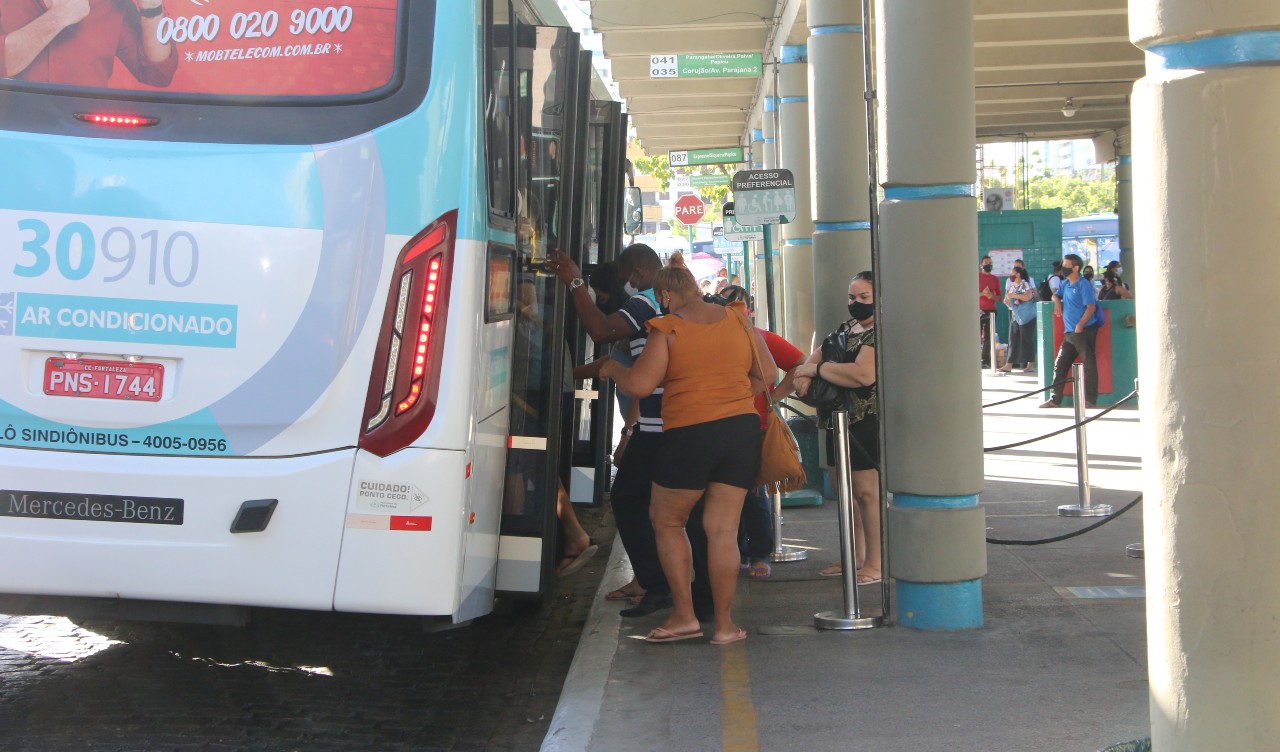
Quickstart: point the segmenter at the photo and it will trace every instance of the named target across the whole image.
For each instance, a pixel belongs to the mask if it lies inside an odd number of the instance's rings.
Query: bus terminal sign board
[[[733,163],[741,163],[746,161],[743,147],[737,146],[720,148],[669,151],[669,164],[673,167],[678,167]]]
[[[723,236],[726,241],[743,242],[762,240],[764,236],[763,225],[739,225],[736,218],[735,202],[728,202],[723,205],[722,213],[723,219]]]
[[[650,78],[758,77],[762,75],[762,53],[727,53],[651,55],[650,64]]]
[[[791,222],[796,217],[795,182],[791,171],[784,169],[769,170],[745,170],[736,172],[732,179],[731,187],[735,200],[736,222],[749,225],[770,224],[783,224]]]

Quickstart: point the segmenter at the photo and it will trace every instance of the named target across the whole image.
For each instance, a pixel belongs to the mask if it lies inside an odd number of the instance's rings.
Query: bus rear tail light
[[[159,118],[119,113],[75,113],[74,116],[77,120],[94,125],[121,128],[149,127],[158,124]]]
[[[453,211],[436,220],[406,246],[398,259],[384,315],[368,391],[359,446],[383,457],[407,446],[424,432],[434,415],[438,396],[455,238],[457,212]]]

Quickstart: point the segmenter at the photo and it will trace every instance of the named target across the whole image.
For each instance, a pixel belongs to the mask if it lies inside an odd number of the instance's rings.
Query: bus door
[[[510,423],[496,589],[501,593],[540,597],[550,590],[557,535],[556,500],[561,481],[561,438],[565,417],[572,414],[573,391],[571,351],[566,340],[566,291],[557,278],[544,272],[547,254],[568,242],[566,217],[573,183],[571,154],[577,133],[572,104],[573,74],[579,60],[578,34],[562,28],[517,25],[514,62],[516,116],[516,203],[518,268],[511,368]]]
[[[584,195],[576,205],[583,207],[582,242],[577,245],[581,258],[575,259],[584,270],[615,260],[621,251],[622,231],[622,199],[627,131],[626,117],[617,101],[591,101],[584,142]],[[571,450],[573,468],[570,492],[574,503],[602,504],[611,484],[611,456],[614,440],[614,385],[612,381],[588,380],[577,383]],[[613,344],[595,345],[582,328],[577,326],[573,340],[579,345],[579,363],[607,355]]]

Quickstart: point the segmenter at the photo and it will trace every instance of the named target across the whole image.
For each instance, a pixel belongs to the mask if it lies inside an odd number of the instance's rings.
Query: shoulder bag
[[[767,406],[759,470],[755,482],[756,486],[778,486],[781,491],[799,490],[806,486],[807,478],[801,459],[799,445],[791,431],[779,413],[778,404],[771,390],[767,386],[763,393]],[[756,341],[756,337],[745,317],[741,319],[749,340],[757,367],[763,373],[762,361]]]

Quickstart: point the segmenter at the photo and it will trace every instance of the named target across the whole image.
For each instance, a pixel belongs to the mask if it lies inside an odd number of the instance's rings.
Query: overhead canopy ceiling
[[[1128,42],[1127,0],[975,0],[976,140],[989,141],[1093,136],[1129,126],[1128,98],[1133,82],[1144,74],[1143,53]],[[688,53],[763,52],[766,65],[784,45],[805,44],[809,34],[805,21],[805,0],[645,0],[591,0],[593,25],[603,36],[603,47],[646,154],[659,154],[671,150],[745,144],[765,90],[761,77],[650,79],[650,55]],[[1074,109],[1074,117],[1063,116],[1068,97]],[[850,81],[860,95],[861,81]]]

